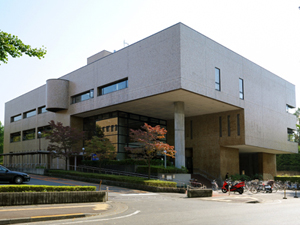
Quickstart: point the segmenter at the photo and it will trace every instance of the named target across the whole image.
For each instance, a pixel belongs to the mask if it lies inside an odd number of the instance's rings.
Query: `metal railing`
[[[84,172],[99,173],[110,174],[114,175],[129,176],[140,177],[144,178],[148,178],[148,175],[146,174],[135,173],[131,172],[116,170],[111,169],[94,167],[88,166],[77,166],[69,165],[69,169],[71,170]],[[186,187],[189,185],[185,182],[176,180],[172,182],[176,182],[178,187]],[[164,179],[160,177],[156,176],[150,175],[150,179],[154,179],[159,180],[168,181],[166,178]]]
[[[76,171],[86,172],[99,173],[110,174],[114,175],[131,176],[139,177],[148,178],[148,175],[144,174],[135,173],[131,172],[116,170],[104,168],[93,167],[89,166],[76,166]],[[153,179],[159,179],[159,177],[157,176],[150,175],[150,178]],[[75,166],[71,165],[69,166],[70,170],[75,170]]]

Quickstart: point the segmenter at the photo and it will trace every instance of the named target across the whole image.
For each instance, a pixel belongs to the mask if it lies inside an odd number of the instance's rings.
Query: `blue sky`
[[[179,22],[181,22],[254,62],[296,85],[297,101],[297,107],[300,107],[300,90],[298,86],[300,82],[300,9],[299,11],[300,1],[292,0],[225,0],[105,0],[0,0],[0,30],[16,35],[26,44],[36,47],[46,46],[48,52],[44,59],[40,60],[25,56],[15,59],[9,58],[8,64],[0,64],[0,75],[1,79],[0,88],[0,121],[4,123],[4,103],[9,101],[46,83],[47,79],[60,77],[85,65],[88,57],[104,49],[110,51],[118,50],[124,47],[123,42],[131,44]]]

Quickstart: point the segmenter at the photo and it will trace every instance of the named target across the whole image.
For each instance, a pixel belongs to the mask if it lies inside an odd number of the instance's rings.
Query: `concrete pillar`
[[[184,102],[174,102],[174,134],[175,134],[174,138],[176,154],[175,157],[175,166],[180,169],[183,165],[185,168],[185,121],[184,106]]]

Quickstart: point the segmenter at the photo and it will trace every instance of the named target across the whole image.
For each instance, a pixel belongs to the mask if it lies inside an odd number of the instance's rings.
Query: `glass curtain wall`
[[[125,147],[129,146],[133,147],[138,145],[130,141],[129,134],[129,130],[132,129],[136,130],[139,129],[146,123],[152,126],[160,125],[161,127],[166,128],[167,124],[166,120],[163,120],[155,118],[139,115],[118,111],[114,112],[102,114],[95,116],[89,117],[84,119],[84,131],[86,131],[88,135],[88,139],[92,139],[90,138],[97,133],[95,131],[97,125],[101,127],[104,134],[106,138],[108,138],[115,147],[117,152],[117,158],[120,159],[126,158],[126,152]],[[167,140],[161,140],[165,142]]]

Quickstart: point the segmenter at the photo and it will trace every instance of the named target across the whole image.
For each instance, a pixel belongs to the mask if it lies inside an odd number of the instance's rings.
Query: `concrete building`
[[[263,174],[265,178],[272,178],[276,173],[276,154],[284,154],[297,153],[297,145],[291,138],[296,122],[296,117],[287,111],[295,106],[295,86],[274,74],[183,24],[179,23],[114,53],[103,51],[87,59],[87,65],[57,79],[48,79],[46,84],[6,103],[5,108],[4,164],[11,165],[47,161],[49,167],[54,164],[41,154],[46,154],[47,140],[37,138],[37,132],[46,129],[49,121],[53,120],[89,132],[93,130],[97,124],[103,128],[105,133],[115,145],[117,150],[117,158],[126,158],[124,147],[130,143],[128,136],[129,128],[137,129],[146,122],[152,125],[158,124],[168,129],[167,143],[174,145],[177,152],[175,162],[176,167],[186,166],[191,173],[205,175],[209,177],[223,178],[227,172],[231,174],[242,173],[249,175],[257,173]]]

